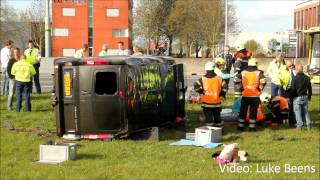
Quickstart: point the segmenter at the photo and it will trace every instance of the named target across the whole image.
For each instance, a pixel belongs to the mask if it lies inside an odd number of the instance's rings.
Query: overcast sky
[[[306,0],[229,0],[229,2],[234,4],[236,8],[239,25],[242,32],[275,32],[288,30],[293,28],[293,12],[295,5],[305,1]],[[29,7],[32,0],[7,0],[8,3],[19,10],[24,9]]]

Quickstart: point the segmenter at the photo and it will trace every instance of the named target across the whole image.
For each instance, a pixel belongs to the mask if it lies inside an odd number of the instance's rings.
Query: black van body
[[[55,112],[57,132],[58,136],[72,134],[81,136],[87,134],[101,134],[105,133],[120,137],[127,136],[134,132],[147,128],[181,120],[185,115],[184,93],[185,93],[184,85],[183,64],[175,64],[174,58],[168,57],[140,56],[108,56],[106,57],[91,57],[79,59],[75,58],[61,58],[54,61],[54,90],[52,94],[52,102]]]

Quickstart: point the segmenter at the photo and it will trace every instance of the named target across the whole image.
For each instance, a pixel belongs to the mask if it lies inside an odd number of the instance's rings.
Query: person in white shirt
[[[125,50],[124,44],[125,43],[121,41],[119,42],[118,43],[118,49],[116,55],[129,55],[129,52],[126,48]]]
[[[107,56],[108,46],[107,44],[103,44],[101,52],[100,51],[99,56]]]
[[[8,40],[5,45],[6,46],[1,49],[1,69],[3,82],[2,91],[2,95],[8,95],[9,89],[9,77],[7,71],[7,69],[8,63],[12,56],[11,50],[13,43],[13,41],[12,40]]]
[[[82,48],[76,51],[76,52],[74,57],[77,58],[83,58],[85,54],[88,50],[88,44],[83,44]]]

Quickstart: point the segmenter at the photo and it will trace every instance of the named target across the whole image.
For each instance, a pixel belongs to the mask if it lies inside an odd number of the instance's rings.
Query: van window
[[[107,94],[108,95],[112,95],[116,93],[117,91],[117,82],[116,73],[114,72],[98,72],[96,75],[95,90],[96,94],[101,95]]]

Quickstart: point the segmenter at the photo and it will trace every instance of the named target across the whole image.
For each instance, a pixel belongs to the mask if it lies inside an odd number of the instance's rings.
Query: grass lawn
[[[243,173],[221,172],[220,168],[211,157],[212,153],[223,148],[207,149],[196,147],[185,147],[169,146],[170,142],[184,137],[184,133],[175,129],[162,130],[160,135],[161,139],[159,142],[148,141],[116,140],[111,142],[95,141],[79,141],[78,160],[65,162],[55,165],[38,164],[31,162],[38,159],[39,144],[46,142],[48,138],[40,136],[33,131],[38,128],[37,132],[55,128],[54,114],[51,107],[49,93],[38,96],[32,96],[32,113],[20,112],[22,113],[8,112],[5,107],[6,99],[1,96],[1,158],[0,179],[101,179],[226,179],[319,179],[319,149],[319,126],[320,121],[319,108],[320,96],[313,96],[309,109],[315,127],[313,131],[298,131],[294,129],[290,129],[285,125],[281,126],[279,130],[273,130],[269,128],[260,128],[257,132],[251,133],[247,132],[239,133],[235,131],[234,125],[226,125],[224,129],[223,143],[227,144],[236,142],[241,149],[248,151],[249,155],[249,162],[240,164],[242,168],[248,167],[253,172]],[[186,124],[190,133],[198,126],[197,118],[202,112],[199,105],[187,105],[186,109],[187,113]],[[304,170],[310,170],[311,165],[315,169],[315,173],[285,173],[285,164],[289,164],[293,168],[293,166],[306,166]],[[280,166],[281,173],[256,173],[256,166],[267,166],[270,162],[271,166]],[[3,129],[5,120],[10,120],[20,132]],[[230,107],[232,100],[230,96],[223,106]],[[53,135],[48,137],[62,140]]]

